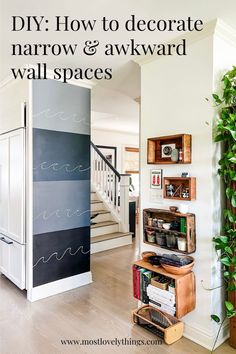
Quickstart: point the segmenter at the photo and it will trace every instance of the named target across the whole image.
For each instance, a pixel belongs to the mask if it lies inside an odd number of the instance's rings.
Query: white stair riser
[[[99,200],[99,199],[96,194],[97,193],[91,193],[91,199],[90,197],[91,202],[93,200]]]
[[[105,209],[107,209],[103,206],[105,205],[101,202],[102,203],[93,203],[95,204],[91,203],[91,211],[95,211]]]
[[[104,251],[115,248],[132,244],[132,235],[128,235],[122,237],[104,241],[99,242],[91,244],[91,254],[92,254]]]
[[[102,235],[110,233],[117,232],[119,231],[119,225],[117,224],[113,224],[115,225],[104,226],[95,228],[91,228],[91,237],[99,236]]]
[[[111,214],[112,213],[107,212],[109,213],[101,214],[100,214],[93,219],[91,220],[94,222],[98,222],[109,221],[114,220],[114,219]]]

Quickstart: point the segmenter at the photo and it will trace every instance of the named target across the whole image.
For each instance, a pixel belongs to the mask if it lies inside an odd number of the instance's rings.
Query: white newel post
[[[125,174],[121,174],[120,181],[120,213],[121,227],[121,231],[124,232],[128,232],[129,230],[129,181],[130,175]]]

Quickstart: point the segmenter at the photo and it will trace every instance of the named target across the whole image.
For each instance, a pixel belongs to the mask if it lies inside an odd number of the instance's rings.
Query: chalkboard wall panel
[[[34,181],[48,181],[71,180],[88,180],[90,175],[90,151],[88,147],[90,143],[90,136],[86,135],[63,132],[52,131],[39,129],[34,129],[33,133],[34,145],[33,163],[34,177]]]
[[[33,283],[34,287],[57,280],[89,271],[90,267],[90,244],[89,240],[90,230],[89,226],[75,229],[42,234],[34,235],[33,256],[34,281]]]
[[[33,196],[34,202],[33,216],[34,220],[34,234],[38,234],[51,232],[59,230],[63,230],[86,226],[90,225],[90,201],[88,197],[90,190],[90,180],[82,180],[80,181],[51,181],[46,183],[44,182],[34,182],[34,192]]]
[[[90,135],[90,90],[86,88],[71,85],[52,80],[35,80],[33,83],[33,126],[36,128],[76,133]]]
[[[61,279],[90,271],[90,130],[90,90],[80,87],[70,85],[51,80],[34,80],[33,85],[33,176],[33,229],[34,233],[33,240],[33,286],[35,287]]]

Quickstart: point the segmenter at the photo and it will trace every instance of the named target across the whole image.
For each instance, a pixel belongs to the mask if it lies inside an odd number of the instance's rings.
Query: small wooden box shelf
[[[143,209],[143,223],[144,239],[144,243],[148,244],[165,249],[168,249],[177,252],[185,254],[190,254],[196,251],[196,243],[195,220],[195,215],[191,213],[184,214],[177,212],[170,212],[169,210],[159,209]],[[161,233],[167,235],[173,235],[177,238],[178,236],[182,238],[186,238],[186,251],[182,251],[178,249],[177,245],[173,248],[158,245],[157,242],[153,243],[148,242],[147,235],[147,230],[153,230],[157,232],[157,233]],[[179,231],[175,230],[166,230],[157,226],[152,226],[148,225],[148,218],[157,219],[161,219],[168,223],[175,222],[179,223],[180,228]]]
[[[184,326],[183,322],[178,320],[174,317],[163,312],[148,305],[145,305],[138,309],[133,312],[133,322],[157,335],[164,340],[166,344],[171,344],[177,341],[183,336]],[[153,316],[153,314],[157,313],[158,324],[156,323],[155,318],[157,316]]]
[[[187,178],[179,177],[164,177],[163,197],[167,199],[182,200],[190,201],[196,199],[196,178],[194,177],[185,177]],[[168,193],[168,186],[170,185],[174,186],[174,192],[173,196],[169,196]],[[189,196],[187,197],[183,197],[182,193],[187,189],[188,191]]]
[[[194,310],[196,302],[195,285],[195,276],[193,272],[183,275],[177,275],[169,273],[160,266],[153,266],[149,263],[142,260],[137,261],[133,264],[151,271],[157,275],[160,274],[168,277],[174,280],[175,284],[176,309],[176,318],[180,318],[184,316],[188,313]]]
[[[179,135],[165,136],[159,137],[149,138],[147,142],[147,163],[150,164],[177,164],[175,163],[184,164],[191,164],[191,135],[187,134],[177,134]],[[162,145],[169,145],[174,144],[176,149],[182,149],[182,160],[180,161],[174,162],[171,160],[171,156],[165,157],[162,156]]]

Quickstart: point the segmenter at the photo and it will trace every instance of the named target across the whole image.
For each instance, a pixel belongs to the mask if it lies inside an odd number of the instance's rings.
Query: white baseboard
[[[204,347],[209,350],[212,350],[217,333],[211,335],[199,327],[190,326],[189,324],[185,324],[184,334],[182,335],[187,338],[196,343]],[[216,344],[215,347],[216,348],[219,346],[229,338],[229,323],[226,322],[224,326],[223,326],[221,330]]]
[[[49,283],[39,286],[33,288],[27,291],[27,296],[28,300],[32,302],[51,296],[67,291],[92,283],[92,274],[91,272],[92,271],[66,278]]]

